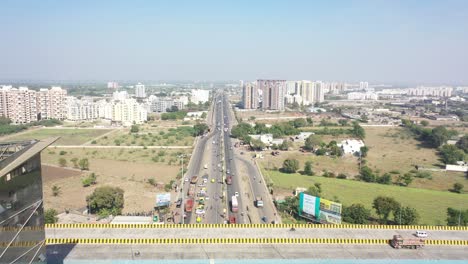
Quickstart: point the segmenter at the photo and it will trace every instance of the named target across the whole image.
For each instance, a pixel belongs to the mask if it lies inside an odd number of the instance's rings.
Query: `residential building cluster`
[[[378,100],[378,94],[377,94],[374,92],[351,92],[347,94],[347,99],[350,100]]]
[[[24,124],[46,119],[57,119],[62,120],[66,118],[66,99],[67,91],[62,89],[59,87],[53,87],[50,89],[40,89],[39,91],[31,90],[26,87],[15,88],[11,86],[2,86],[0,93],[0,116],[8,118],[15,124]]]
[[[159,113],[166,112],[173,109],[173,107],[176,107],[178,111],[179,110],[183,110],[187,104],[189,99],[185,96],[177,98],[165,97],[157,97],[153,95],[151,95],[148,99],[148,101],[150,112],[154,112]]]
[[[110,89],[117,89],[119,88],[119,84],[116,82],[112,81],[107,83],[107,88]]]
[[[440,97],[450,97],[452,96],[453,88],[448,86],[432,87],[419,86],[415,88],[409,88],[407,94],[411,96]]]
[[[286,103],[296,103],[306,105],[314,105],[312,104],[323,102],[324,100],[325,87],[323,82],[319,81],[297,81],[275,80],[258,80],[253,83],[246,83],[242,82],[243,87],[243,109],[255,109],[260,108],[263,110],[275,110],[284,111]],[[333,84],[334,89],[343,89],[344,85]],[[327,87],[331,87],[329,83]]]

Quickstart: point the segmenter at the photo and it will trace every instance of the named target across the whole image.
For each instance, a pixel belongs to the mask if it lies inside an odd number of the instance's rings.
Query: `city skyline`
[[[0,26],[5,40],[1,44],[0,80],[9,80],[236,80],[273,79],[299,80],[306,79],[358,82],[364,79],[372,83],[446,84],[457,85],[468,83],[468,77],[462,72],[468,65],[468,38],[463,26],[468,23],[466,15],[468,4],[462,1],[373,2],[368,1],[321,3],[308,3],[297,0],[293,3],[263,2],[249,3],[245,2],[227,3],[210,2],[156,3],[145,1],[130,4],[105,2],[78,5],[56,1],[36,3],[32,2],[23,3],[2,3],[6,21],[15,21]]]

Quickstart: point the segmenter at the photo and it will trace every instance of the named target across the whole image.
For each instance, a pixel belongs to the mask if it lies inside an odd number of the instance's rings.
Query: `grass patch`
[[[37,139],[39,140],[51,137],[62,137],[53,144],[55,145],[80,145],[112,130],[108,129],[39,129],[19,135],[10,137],[9,140],[13,141],[18,140],[26,140]]]
[[[361,203],[367,208],[371,208],[373,199],[379,195],[392,196],[403,205],[416,208],[421,218],[418,223],[428,225],[445,225],[447,216],[446,213],[448,207],[468,209],[468,195],[464,194],[456,194],[448,192],[403,187],[388,185],[384,185],[348,180],[336,179],[312,176],[305,176],[298,174],[287,174],[276,171],[270,171],[262,169],[263,174],[273,182],[275,187],[291,191],[297,187],[307,187],[311,186],[315,183],[322,183],[323,197],[330,199],[336,197],[345,205],[350,205],[354,203]],[[376,216],[374,210],[372,210],[373,216]]]

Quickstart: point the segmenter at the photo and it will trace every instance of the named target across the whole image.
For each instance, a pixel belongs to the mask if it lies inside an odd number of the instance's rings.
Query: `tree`
[[[256,140],[251,140],[250,143],[252,149],[255,150],[259,151],[263,150],[266,146],[261,140],[258,140],[254,139]]]
[[[463,161],[465,156],[465,153],[455,145],[443,145],[440,149],[439,153],[442,158],[445,164],[454,164],[458,161]]]
[[[202,135],[208,130],[208,126],[204,123],[198,123],[193,126],[194,132],[194,136],[198,136]]]
[[[468,210],[457,210],[452,208],[448,208],[447,211],[447,225],[452,226],[468,226]]]
[[[283,140],[283,142],[279,145],[279,149],[283,151],[287,151],[289,148],[289,144],[287,140]]]
[[[79,168],[78,163],[78,158],[74,157],[76,158],[72,158],[70,161],[73,163],[73,167],[75,168]]]
[[[418,222],[419,218],[420,218],[418,213],[415,208],[407,207],[399,207],[395,209],[394,214],[394,222],[400,225],[416,225]]]
[[[429,137],[429,144],[430,144],[435,148],[437,148],[443,145],[450,138],[451,134],[447,129],[447,128],[443,126],[439,126],[433,129],[432,128],[432,132]]]
[[[376,176],[373,172],[372,169],[367,166],[365,166],[361,168],[360,177],[360,179],[366,182],[375,182],[376,180]]]
[[[156,185],[156,182],[154,178],[149,178],[148,181],[148,183],[154,187],[156,187],[157,183]]]
[[[89,170],[89,160],[86,158],[82,158],[84,159],[80,159],[78,163],[80,169],[83,170]]]
[[[60,167],[66,167],[67,165],[67,160],[64,158],[59,158],[59,163]]]
[[[330,155],[341,157],[343,154],[344,153],[342,148],[337,146],[336,144],[330,147]]]
[[[295,173],[299,168],[299,161],[295,159],[285,159],[283,163],[282,171],[288,173]]]
[[[314,148],[315,147],[320,145],[321,141],[321,139],[317,136],[312,134],[307,138],[305,142],[304,149],[309,150],[313,150]]]
[[[305,192],[305,193],[313,196],[320,197],[322,192],[321,184],[319,183],[315,183],[314,186],[310,186]]]
[[[456,144],[457,147],[462,150],[466,153],[468,154],[468,135],[465,135],[459,139]]]
[[[306,120],[308,124],[309,125],[313,125],[313,121],[311,117],[307,117]]]
[[[348,124],[348,120],[346,119],[339,119],[338,122],[341,126],[347,126]]]
[[[45,209],[44,216],[45,224],[55,224],[58,220],[58,216],[57,218],[58,212],[54,209],[47,209],[46,211]]]
[[[53,185],[51,188],[53,196],[55,196],[55,197],[60,195],[61,191],[61,187],[57,186],[58,185]]]
[[[400,175],[397,180],[397,181],[400,185],[407,186],[412,182],[414,178],[412,174],[410,173],[405,173],[404,175]]]
[[[234,126],[231,130],[231,133],[232,137],[242,139],[240,140],[244,140],[249,136],[247,135],[252,134],[255,132],[253,127],[250,124],[246,123],[239,123],[239,124]]]
[[[399,209],[400,205],[394,198],[391,197],[379,196],[374,199],[373,203],[373,207],[375,210],[381,221],[381,222],[386,223],[388,222],[388,218],[391,212],[394,212],[398,207]]]
[[[363,158],[367,156],[369,149],[367,146],[362,146],[360,149],[360,154],[362,158],[363,156]]]
[[[421,125],[425,127],[429,125],[429,122],[426,120],[422,120],[420,123]]]
[[[132,133],[138,133],[139,131],[139,126],[137,125],[132,125],[130,131]]]
[[[108,186],[104,186],[96,188],[92,194],[86,197],[86,201],[90,208],[89,208],[92,213],[97,213],[102,217],[106,217],[109,215],[118,215],[120,214],[124,204],[124,192],[121,188]]]
[[[353,122],[353,127],[351,131],[351,134],[356,137],[362,139],[366,138],[365,137],[365,130],[360,126],[358,122],[354,121],[356,122]]]
[[[207,115],[206,111],[205,113],[204,111],[201,116],[201,119],[206,119]]]
[[[95,173],[91,173],[89,176],[82,179],[82,183],[83,187],[88,187],[88,186],[96,184],[97,177]]]
[[[385,173],[385,174],[379,177],[377,175],[376,179],[377,183],[383,184],[387,184],[387,185],[392,183],[392,178],[390,174],[389,173]]]
[[[304,174],[311,176],[313,175],[312,166],[312,162],[310,161],[306,161],[305,163],[304,170]]]
[[[345,222],[353,224],[367,224],[371,214],[370,210],[365,208],[364,205],[360,204],[351,204],[353,205],[347,207],[343,207],[342,215]]]
[[[307,121],[305,119],[301,118],[298,118],[290,122],[295,128],[298,128],[307,126]]]
[[[453,192],[460,193],[461,193],[464,187],[464,185],[460,183],[455,183],[453,186]]]

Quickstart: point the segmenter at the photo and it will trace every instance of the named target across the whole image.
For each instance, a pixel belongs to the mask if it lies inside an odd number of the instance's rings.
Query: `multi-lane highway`
[[[193,207],[191,212],[186,212],[186,217],[184,223],[225,223],[233,220],[237,223],[276,223],[280,222],[267,187],[251,156],[247,154],[242,155],[240,151],[235,147],[233,140],[230,136],[230,131],[235,122],[233,111],[227,96],[224,92],[216,92],[213,96],[213,101],[208,120],[210,132],[199,138],[191,158],[187,172],[181,182],[183,186],[181,194],[184,198],[184,202],[180,210],[180,215],[184,214],[185,204],[189,199],[193,199]],[[234,210],[232,203],[233,197],[237,198],[238,209]],[[263,202],[263,207],[257,207],[256,201],[258,196]],[[198,176],[198,181],[192,185],[189,180],[194,176]],[[188,192],[190,188],[194,189],[193,193]],[[242,170],[238,167],[245,168]]]

